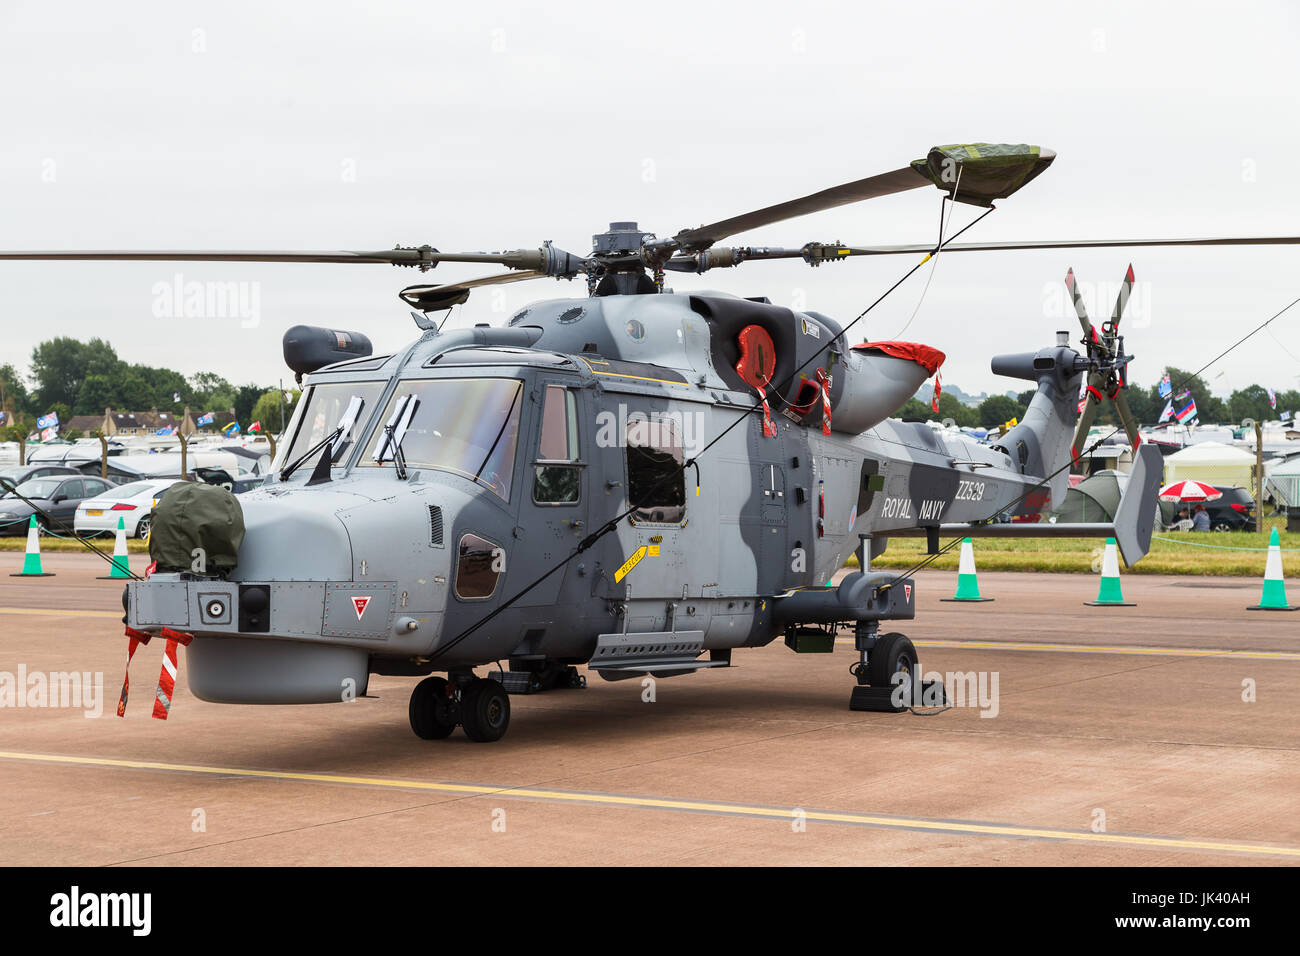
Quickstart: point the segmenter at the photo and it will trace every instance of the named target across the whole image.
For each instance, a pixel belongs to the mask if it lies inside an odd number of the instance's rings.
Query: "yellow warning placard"
[[[660,557],[660,545],[650,545],[648,549],[648,557]]]
[[[624,577],[645,557],[647,550],[646,546],[640,546],[625,562],[615,573],[615,583],[621,582]]]

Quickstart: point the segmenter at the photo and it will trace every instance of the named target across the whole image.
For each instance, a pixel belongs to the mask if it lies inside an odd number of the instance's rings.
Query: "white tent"
[[[1252,488],[1255,456],[1244,449],[1211,441],[1205,441],[1192,445],[1165,458],[1164,482],[1168,484],[1178,480],[1191,479],[1207,484]]]
[[[1268,469],[1268,477],[1266,481],[1266,492],[1272,495],[1275,502],[1289,508],[1300,507],[1300,458],[1294,458]]]

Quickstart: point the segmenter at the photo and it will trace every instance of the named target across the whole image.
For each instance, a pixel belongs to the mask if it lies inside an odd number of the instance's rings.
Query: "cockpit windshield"
[[[341,457],[363,431],[365,423],[372,415],[379,396],[386,382],[333,382],[313,385],[294,416],[294,421],[288,430],[294,437],[290,446],[283,450],[276,463],[278,469],[293,461],[326,439],[337,426],[355,397],[361,401],[361,407],[353,427],[333,447],[335,462],[341,461]],[[317,452],[299,466],[309,473],[319,456]]]
[[[402,455],[408,468],[430,468],[450,471],[481,483],[507,502],[510,495],[515,462],[521,404],[522,383],[514,378],[417,380],[400,382],[359,465],[375,467],[392,465],[392,456],[384,453],[382,462],[375,460],[385,438],[384,423],[391,421],[408,394],[418,401],[400,438]]]

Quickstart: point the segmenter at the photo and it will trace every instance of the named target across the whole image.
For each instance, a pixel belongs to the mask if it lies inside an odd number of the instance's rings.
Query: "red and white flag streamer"
[[[124,681],[117,709],[117,716],[124,717],[129,691],[129,667],[134,654],[140,644],[149,642],[152,635],[126,626],[125,633],[129,640]]]
[[[152,717],[159,719],[167,719],[170,709],[178,668],[177,645],[182,644],[188,646],[193,640],[192,635],[164,627],[160,633],[166,640],[158,687]]]
[[[831,413],[830,390],[830,380],[824,368],[817,368],[816,373],[821,393],[823,409],[823,419],[822,426],[823,434],[827,436],[831,435]]]
[[[939,413],[939,405],[941,394],[941,381],[939,373],[935,372],[934,390],[931,405],[932,409],[935,413]]]
[[[765,395],[765,391],[762,386],[755,386],[758,393],[763,410],[763,417],[762,430],[764,437],[777,437],[777,432],[776,427],[772,420],[770,412],[770,407]]]

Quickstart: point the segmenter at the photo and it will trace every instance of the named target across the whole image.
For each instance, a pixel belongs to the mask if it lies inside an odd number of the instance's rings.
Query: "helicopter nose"
[[[352,578],[352,559],[351,544],[346,529],[335,513],[340,503],[323,500],[337,495],[300,496],[290,493],[280,496],[248,499],[241,502],[245,527],[245,536],[239,551],[234,577],[243,580],[307,580],[340,581]],[[347,496],[350,505],[354,496]]]

